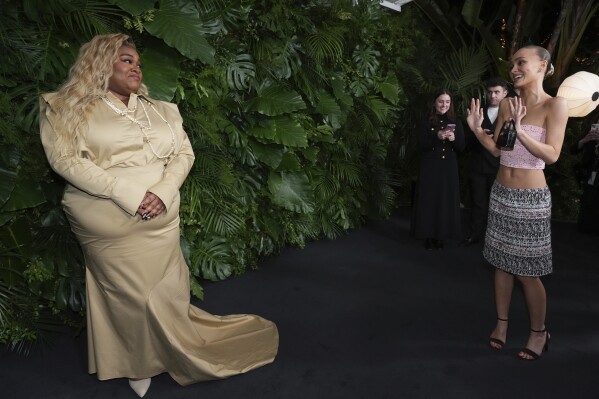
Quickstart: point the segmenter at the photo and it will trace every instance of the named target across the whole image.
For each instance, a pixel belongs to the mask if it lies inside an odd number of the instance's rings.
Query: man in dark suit
[[[472,203],[470,219],[470,235],[463,242],[464,246],[477,243],[484,238],[488,212],[488,206],[491,188],[496,177],[499,165],[499,158],[494,156],[482,147],[474,133],[465,128],[467,148],[470,150],[469,177]],[[483,107],[484,113],[484,120],[481,126],[489,135],[493,135],[495,131],[500,101],[508,95],[508,86],[506,81],[496,76],[488,80],[486,86],[486,94],[487,104]]]

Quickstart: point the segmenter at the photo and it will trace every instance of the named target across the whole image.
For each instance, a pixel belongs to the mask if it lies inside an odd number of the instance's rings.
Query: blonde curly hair
[[[121,33],[96,35],[92,40],[84,44],[80,49],[77,59],[70,69],[68,78],[58,90],[52,104],[53,111],[58,115],[57,120],[63,125],[56,128],[57,140],[65,152],[73,152],[77,138],[88,129],[87,118],[99,97],[106,95],[110,78],[113,72],[113,64],[117,61],[118,51],[123,45],[136,49],[135,44],[129,36]],[[143,83],[137,93],[148,96],[147,88]]]

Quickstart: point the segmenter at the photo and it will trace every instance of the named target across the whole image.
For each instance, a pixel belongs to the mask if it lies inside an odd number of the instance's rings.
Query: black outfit
[[[495,156],[485,149],[470,129],[466,127],[466,145],[470,152],[470,158],[468,168],[472,206],[471,205],[470,228],[470,236],[466,239],[468,243],[477,242],[484,238],[487,219],[490,194],[492,186],[497,174],[499,166],[499,157]],[[489,118],[487,111],[489,107],[485,106],[483,110],[484,119],[481,128],[489,130],[488,134],[492,136],[496,128],[497,118],[493,123]]]
[[[457,157],[455,151],[462,151],[465,145],[463,128],[460,121],[449,120],[446,115],[441,115],[435,123],[427,120],[421,122],[418,127],[419,141],[419,148],[421,153],[420,168],[413,212],[413,231],[416,238],[440,240],[461,237],[461,231],[459,181]],[[438,131],[443,130],[448,123],[456,124],[455,141],[441,140],[437,137]],[[436,241],[437,248],[443,244]]]
[[[580,202],[580,207],[578,221],[578,226],[580,231],[586,233],[599,233],[599,141],[591,141],[584,144],[582,148],[578,148],[578,143],[574,144],[571,149],[572,153],[576,154],[582,152],[582,158],[576,169],[576,174],[579,181],[583,188],[583,192]],[[589,183],[593,170],[596,174],[593,184]]]

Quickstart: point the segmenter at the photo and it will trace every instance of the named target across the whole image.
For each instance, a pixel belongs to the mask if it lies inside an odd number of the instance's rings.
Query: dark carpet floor
[[[262,263],[259,269],[225,281],[205,285],[206,300],[195,304],[214,314],[256,313],[275,321],[280,329],[280,352],[274,363],[246,374],[227,379],[180,387],[166,374],[154,378],[146,399],[209,398],[293,399],[416,398],[545,398],[599,398],[599,237],[579,234],[573,224],[553,222],[554,274],[545,278],[549,301],[547,325],[552,335],[550,350],[534,363],[516,360],[517,349],[525,343],[528,335],[528,320],[521,291],[517,288],[513,296],[508,343],[502,352],[487,348],[487,337],[495,322],[491,272],[482,260],[481,246],[461,247],[452,242],[441,251],[425,251],[421,243],[409,236],[409,210],[403,209],[388,220],[369,224],[333,241],[322,240],[308,244],[304,249],[290,249]],[[0,397],[8,399],[136,398],[124,379],[101,382],[86,373],[85,337],[62,335],[46,351],[34,351],[28,358],[0,349]]]

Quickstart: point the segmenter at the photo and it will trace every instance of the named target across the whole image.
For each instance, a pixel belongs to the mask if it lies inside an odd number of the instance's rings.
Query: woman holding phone
[[[419,175],[413,210],[413,232],[416,238],[425,239],[425,249],[443,249],[444,240],[461,237],[459,181],[457,157],[455,151],[460,151],[464,149],[465,143],[462,124],[456,117],[453,106],[451,95],[448,91],[442,90],[435,94],[427,117],[419,125],[418,129],[419,147],[421,155]]]
[[[517,51],[511,58],[510,74],[519,97],[504,99],[500,104],[497,127],[493,137],[486,135],[481,126],[483,115],[479,99],[472,100],[467,119],[470,128],[484,147],[496,156],[500,156],[500,167],[490,197],[488,224],[483,252],[485,259],[495,267],[494,282],[497,323],[490,336],[490,347],[500,350],[504,347],[507,335],[509,310],[515,278],[521,283],[530,320],[530,331],[527,345],[518,352],[518,358],[525,360],[535,360],[548,349],[551,336],[545,325],[547,299],[545,289],[540,277],[552,273],[552,258],[550,225],[551,209],[551,195],[546,182],[543,170],[545,165],[554,163],[558,160],[563,142],[568,115],[567,105],[564,99],[550,96],[543,90],[543,80],[554,72],[548,51],[540,46],[525,46]],[[512,151],[501,150],[495,147],[503,122],[513,120],[516,132],[516,142]]]

